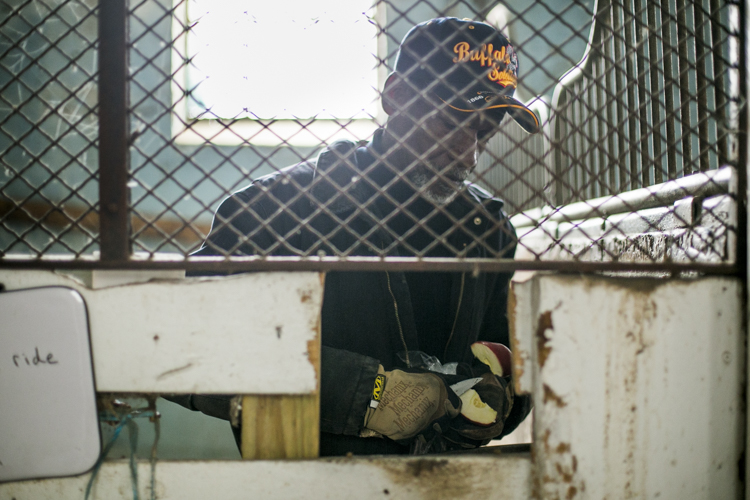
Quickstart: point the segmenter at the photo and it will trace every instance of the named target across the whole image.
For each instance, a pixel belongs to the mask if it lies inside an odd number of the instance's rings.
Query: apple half
[[[474,389],[470,389],[460,396],[462,402],[461,415],[472,423],[479,426],[488,426],[494,424],[497,418],[497,412],[482,400],[478,393]]]
[[[479,341],[471,344],[471,351],[475,358],[481,362],[489,366],[493,374],[500,376],[511,376],[512,356],[511,351],[504,345],[499,343],[483,341]]]

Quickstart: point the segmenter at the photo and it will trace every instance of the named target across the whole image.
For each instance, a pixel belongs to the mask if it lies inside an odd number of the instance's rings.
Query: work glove
[[[407,442],[418,435],[427,435],[431,437],[448,427],[449,423],[460,414],[461,402],[457,395],[451,390],[447,381],[438,374],[427,372],[414,372],[399,370],[385,371],[381,364],[377,375],[370,404],[365,415],[364,429],[360,435],[364,437],[380,435],[398,441]]]

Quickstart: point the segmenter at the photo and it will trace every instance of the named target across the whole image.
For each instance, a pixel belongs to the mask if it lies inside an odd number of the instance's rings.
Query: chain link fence
[[[98,166],[97,71],[97,19],[95,2],[1,2],[0,7],[0,137],[2,164],[0,175],[0,249],[4,258],[14,255],[36,258],[50,254],[81,255],[90,254],[98,248],[98,194],[97,171]]]
[[[737,261],[739,185],[744,185],[742,142],[744,17],[739,2],[712,0],[597,0],[557,1],[418,0],[293,2],[269,6],[256,1],[136,0],[98,3],[92,0],[0,0],[0,264],[141,267],[177,266],[198,269],[341,269],[374,266],[507,269],[532,268],[585,269],[672,268],[732,272]],[[480,137],[484,147],[466,181],[455,169],[459,159],[420,177],[388,153],[364,145],[390,119],[381,105],[383,87],[394,66],[400,42],[412,25],[440,16],[469,18],[493,25],[509,38],[518,56],[518,86],[514,94],[539,117],[540,133],[529,134],[509,117]],[[429,137],[437,146],[454,140],[462,129],[459,119],[450,132]],[[411,151],[414,165],[430,164],[434,150]],[[361,161],[357,147],[370,151],[371,163]],[[430,194],[457,185],[440,200]],[[409,150],[408,134],[395,146]],[[429,87],[414,90],[427,99]]]

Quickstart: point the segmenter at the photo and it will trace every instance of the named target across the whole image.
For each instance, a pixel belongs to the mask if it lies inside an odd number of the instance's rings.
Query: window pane
[[[191,23],[196,23],[189,36],[188,43],[193,62],[188,71],[187,84],[193,91],[189,106],[190,117],[217,118],[370,118],[376,114],[377,92],[376,26],[372,20],[371,0],[325,0],[312,2],[308,0],[287,0],[280,2],[233,0],[214,2],[190,0],[188,14]]]

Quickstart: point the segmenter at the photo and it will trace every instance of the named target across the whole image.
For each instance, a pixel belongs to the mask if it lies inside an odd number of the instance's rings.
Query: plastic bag
[[[438,358],[427,354],[421,351],[408,351],[408,363],[407,360],[407,353],[402,351],[397,354],[406,367],[423,369],[446,375],[456,375],[458,362],[453,362],[442,364]]]

